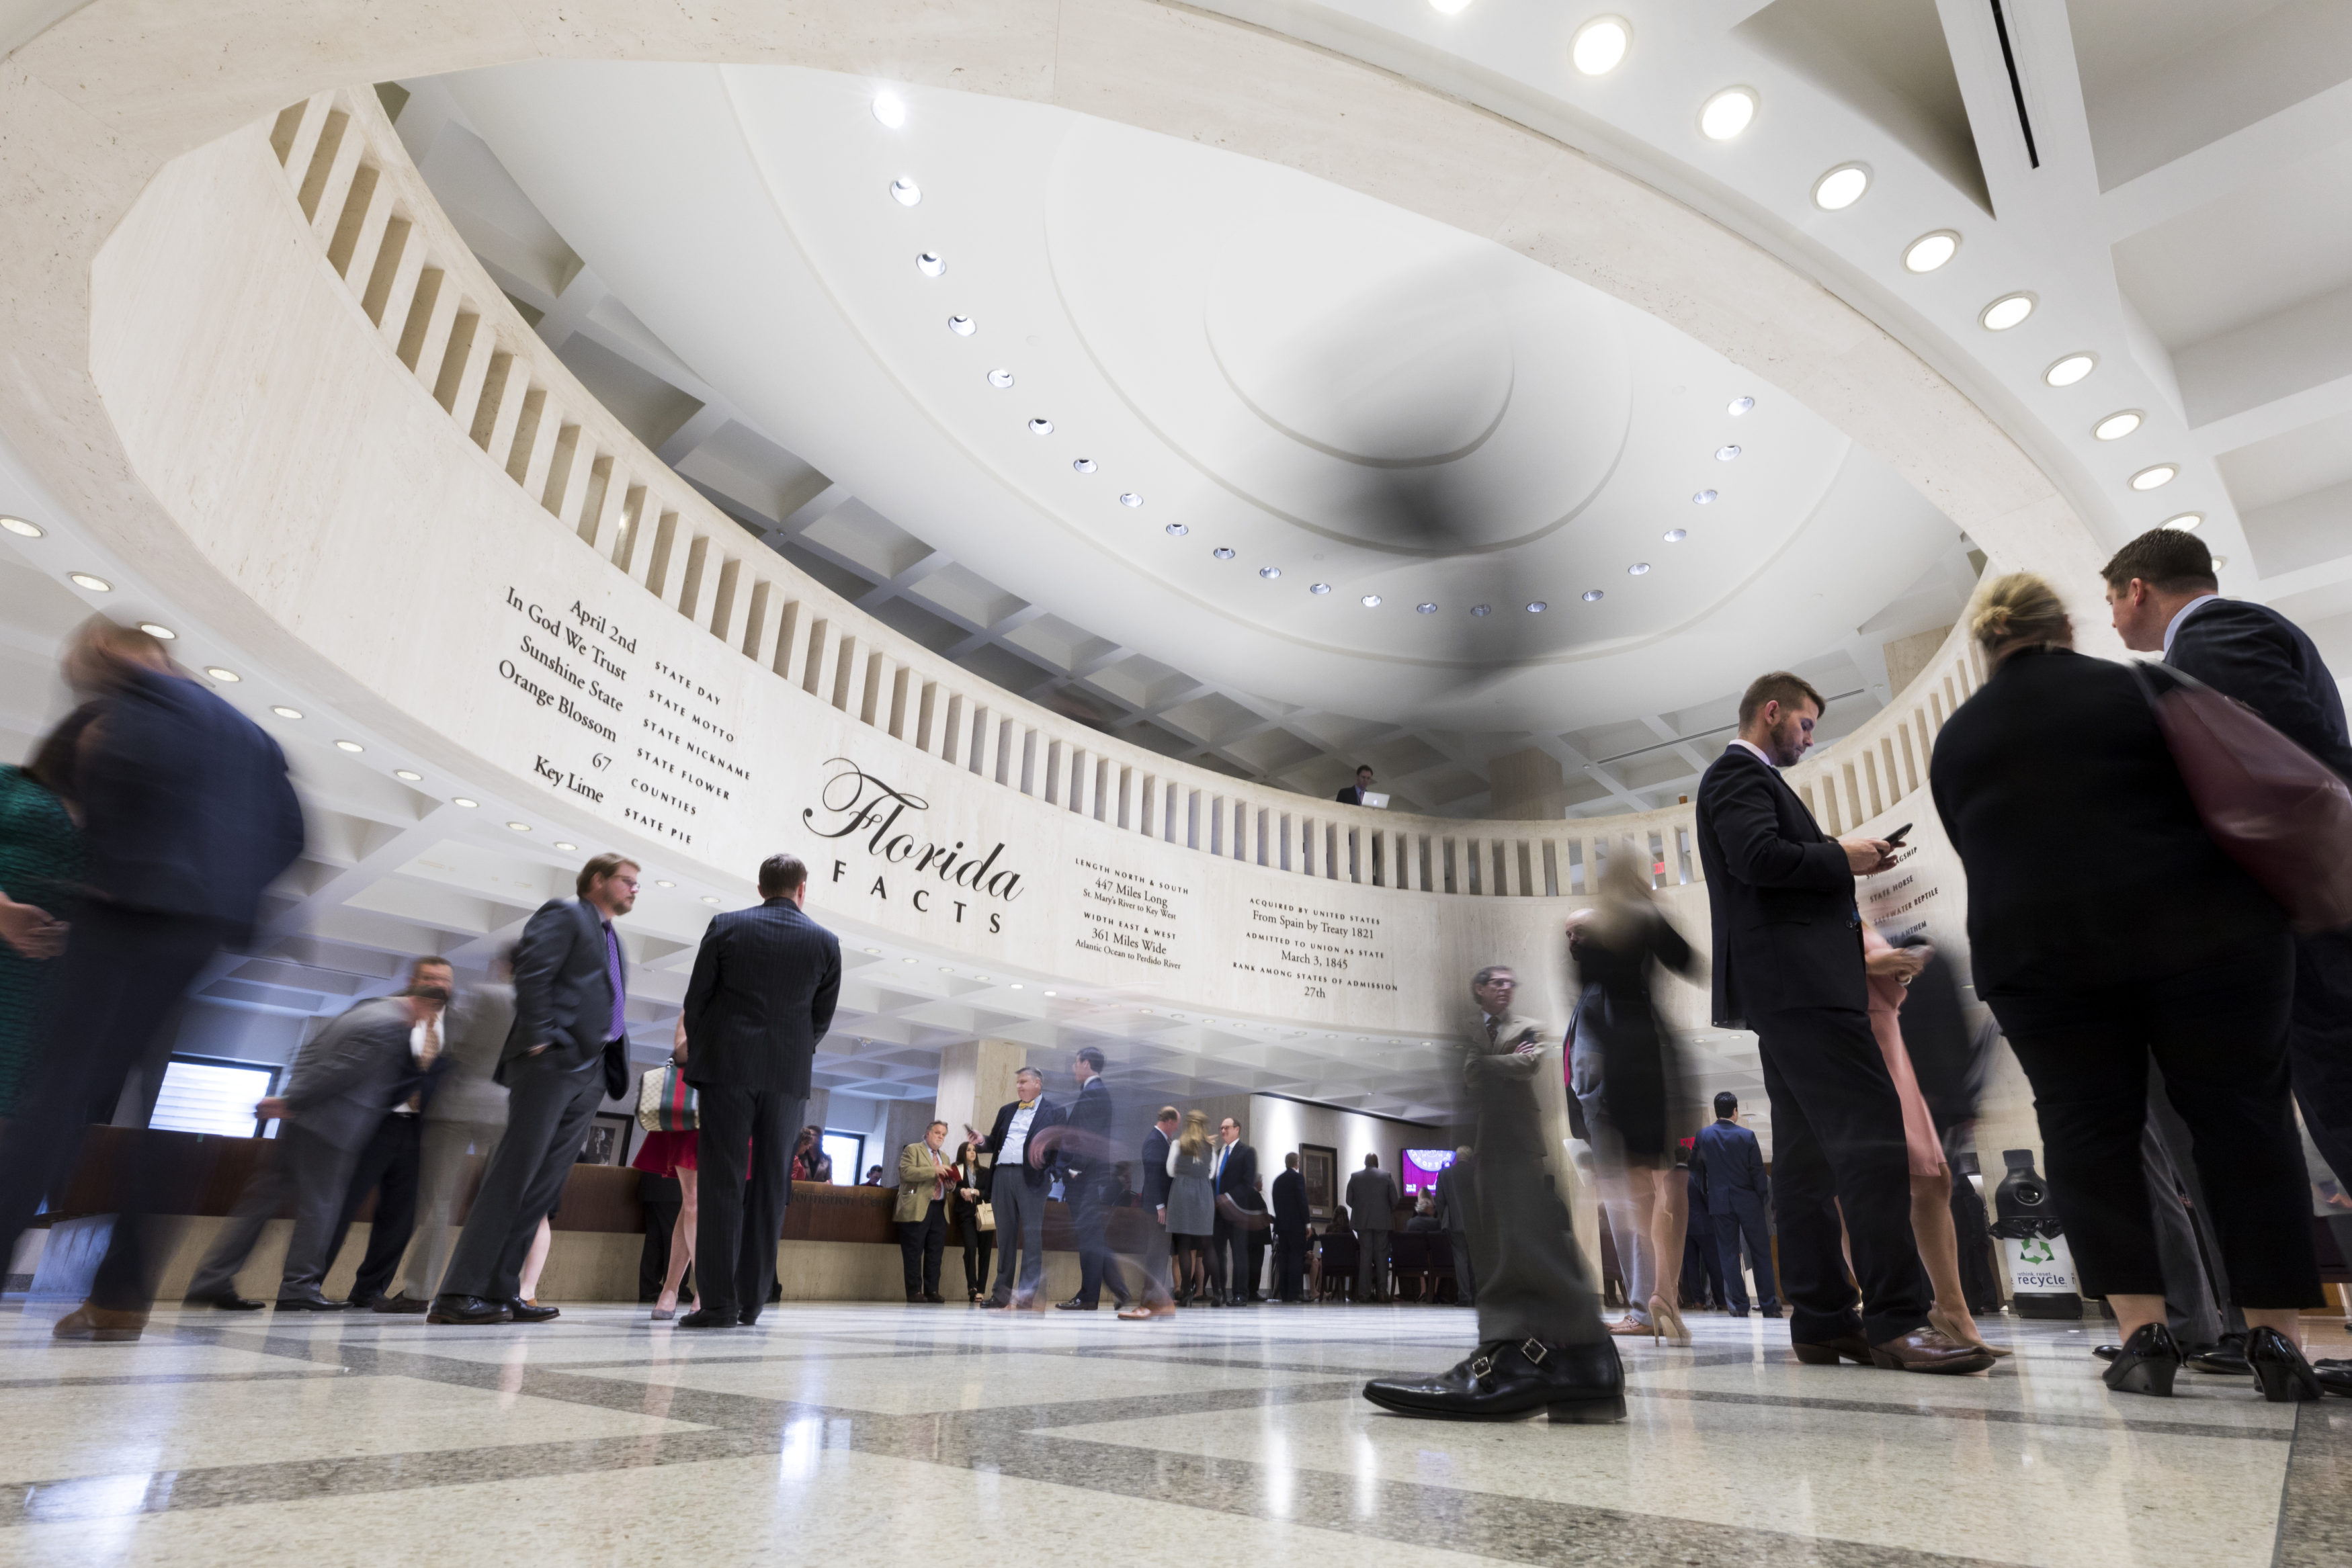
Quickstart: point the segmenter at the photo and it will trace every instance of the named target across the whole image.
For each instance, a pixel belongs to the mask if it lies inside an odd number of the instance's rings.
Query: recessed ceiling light
[[[477,800],[463,797],[453,797],[451,803],[458,807],[466,809],[476,809],[479,805]]]
[[[2097,365],[2096,356],[2087,351],[2080,351],[2060,359],[2045,371],[2043,379],[2050,386],[2062,388],[2074,385],[2087,377]]]
[[[29,538],[38,538],[44,537],[45,531],[37,525],[26,519],[13,516],[0,516],[0,528],[5,528],[7,532]]]
[[[1269,566],[1259,569],[1258,574],[1262,579],[1272,580],[1279,578],[1282,574],[1281,568],[1274,566]]]
[[[1120,504],[1130,508],[1139,508],[1143,504],[1143,497],[1138,493],[1130,491],[1121,493],[1118,498]]]
[[[1045,989],[1043,994],[1049,997],[1056,996],[1057,992],[1051,989]]]
[[[337,749],[352,754],[362,754],[364,750],[363,744],[345,738],[336,740],[334,744]]]
[[[1741,416],[1751,411],[1755,405],[1755,400],[1752,396],[1743,395],[1731,401],[1727,408],[1727,414],[1734,417]]]
[[[2135,474],[2129,480],[2130,489],[2142,492],[2156,489],[2172,481],[2179,473],[2177,465],[2168,463],[2152,465]]]
[[[1469,612],[1474,618],[1484,618],[1491,615],[1491,605],[1480,604],[1473,607]]]
[[[1816,183],[1812,191],[1812,199],[1816,205],[1825,211],[1840,211],[1851,206],[1864,195],[1869,187],[1871,177],[1867,167],[1857,163],[1851,163],[1837,167],[1824,173]]]
[[[236,672],[220,666],[206,666],[205,673],[214,679],[228,684],[236,684],[242,679]]]
[[[1630,26],[1624,20],[1614,16],[1603,16],[1588,21],[1575,34],[1571,47],[1571,61],[1580,72],[1591,77],[1606,74],[1622,61],[1630,43]]]
[[[906,964],[912,965],[917,963],[918,959],[912,956],[908,956],[901,961]]]
[[[1696,492],[1692,497],[1694,504],[1705,506],[1711,504],[1717,499],[1718,492],[1710,488]]]
[[[2186,531],[2194,530],[2204,520],[2202,513],[2187,512],[2167,519],[2161,527]]]
[[[1960,243],[1960,235],[1955,231],[1942,230],[1930,233],[1913,241],[1903,253],[1903,266],[1913,274],[1923,274],[1934,271],[1949,262],[1956,254]]]
[[[2210,557],[2213,569],[2217,571],[2227,567],[2230,559],[2227,555],[2216,554]]]
[[[1677,528],[1666,531],[1663,537],[1664,542],[1672,544],[1683,542],[1687,537],[1686,529]]]
[[[1310,585],[1309,593],[1318,596],[1328,595],[1332,591],[1331,585],[1327,582],[1318,582]]]
[[[1172,537],[1182,537],[1189,534],[1189,526],[1180,522],[1165,525],[1164,532]]]
[[[1046,435],[1053,433],[1054,425],[1049,418],[1036,417],[1028,421],[1028,428],[1031,434],[1038,435]]]
[[[971,317],[961,315],[953,315],[949,319],[949,325],[952,332],[960,336],[970,337],[976,331],[976,324]]]
[[[1700,125],[1703,134],[1712,141],[1729,141],[1744,131],[1752,121],[1757,109],[1757,99],[1752,90],[1743,88],[1732,88],[1722,90],[1707,99],[1702,110]]]
[[[1598,602],[1605,597],[1604,591],[1597,589],[1586,591],[1581,597],[1585,602]]]
[[[1097,465],[1093,458],[1080,457],[1073,462],[1072,465],[1075,471],[1080,474],[1090,474],[1096,471]]]
[[[560,852],[576,852],[578,846],[572,842],[562,841],[556,841],[552,847]]]
[[[2116,413],[2098,422],[2093,431],[2095,439],[2105,441],[2119,439],[2135,432],[2143,423],[2143,415],[2139,411],[2128,410]]]
[[[716,905],[721,901],[714,895],[703,895],[700,900],[707,904]]]
[[[1429,0],[1432,8],[1444,15],[1455,15],[1467,8],[1473,0]]]
[[[304,716],[300,710],[283,705],[272,706],[270,712],[280,717],[290,720],[299,720]]]
[[[1628,574],[1632,576],[1639,576],[1647,574],[1652,569],[1650,563],[1644,562],[1637,562],[1628,567]]]
[[[1423,615],[1433,614],[1438,609],[1438,605],[1433,601],[1424,601],[1415,605],[1416,612]]]
[[[528,832],[532,831],[531,825],[521,821],[510,821],[505,824],[509,830],[520,832]]]
[[[1382,601],[1381,596],[1375,594],[1368,594],[1361,597],[1360,602],[1364,608],[1377,608]]]
[[[877,947],[867,946],[862,950],[869,956],[881,956],[882,950]]]
[[[902,127],[907,120],[907,107],[905,101],[896,92],[885,91],[876,96],[871,106],[875,119],[887,128],[896,129]]]
[[[171,629],[159,623],[151,622],[139,622],[139,629],[161,641],[176,641],[176,632]]]
[[[1716,459],[1720,462],[1727,462],[1737,459],[1741,454],[1742,448],[1735,444],[1727,444],[1717,448],[1715,454]]]
[[[394,777],[407,782],[422,782],[422,775],[415,771],[404,768],[394,770]]]
[[[1229,547],[1217,547],[1212,551],[1213,559],[1220,560],[1229,560],[1235,558],[1236,551]]]
[[[921,199],[921,192],[916,182],[908,177],[900,177],[893,181],[889,188],[890,194],[900,204],[910,207],[919,204]]]
[[[68,574],[69,580],[78,586],[93,592],[110,592],[112,586],[109,581],[89,573],[77,571]]]
[[[1996,331],[2007,330],[2024,321],[2032,312],[2036,304],[2035,297],[2029,293],[2019,292],[2004,296],[1989,304],[1980,313],[1979,323],[1987,329]]]
[[[1001,390],[1012,387],[1014,383],[1014,375],[1010,370],[1000,367],[990,371],[986,375],[989,384]]]
[[[1548,602],[1541,601],[1530,601],[1526,607],[1528,613],[1542,613],[1548,609]]]
[[[946,266],[943,257],[933,252],[920,252],[915,261],[919,270],[928,277],[936,278],[943,275]]]
[[[656,879],[656,886],[667,889],[673,889],[677,885],[673,880]]]

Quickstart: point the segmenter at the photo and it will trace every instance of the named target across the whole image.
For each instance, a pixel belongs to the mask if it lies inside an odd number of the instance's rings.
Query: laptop
[[[1375,809],[1386,809],[1390,803],[1391,796],[1385,793],[1366,791],[1360,795],[1360,804],[1366,807]]]

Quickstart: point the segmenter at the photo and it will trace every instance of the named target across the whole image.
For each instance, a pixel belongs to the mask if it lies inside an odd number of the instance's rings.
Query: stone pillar
[[[1044,1061],[1032,1061],[1032,1048],[1014,1041],[992,1039],[948,1046],[942,1050],[935,1117],[950,1124],[951,1143],[961,1139],[966,1123],[977,1127],[984,1134],[990,1130],[995,1113],[1003,1104],[1015,1098],[1015,1072],[1023,1064],[1045,1066]]]
[[[1559,760],[1538,749],[1531,747],[1493,758],[1486,766],[1491,795],[1486,816],[1495,821],[1563,820],[1567,807],[1564,774]]]

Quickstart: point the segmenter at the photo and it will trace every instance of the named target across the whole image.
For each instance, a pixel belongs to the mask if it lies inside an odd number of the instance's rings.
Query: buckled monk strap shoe
[[[468,1295],[445,1294],[435,1298],[426,1315],[427,1322],[442,1324],[483,1324],[502,1323],[509,1321],[509,1308],[505,1303]]]
[[[1365,1384],[1364,1397],[1383,1408],[1405,1416],[1463,1420],[1514,1420],[1545,1410],[1554,1423],[1603,1424],[1625,1417],[1622,1364],[1612,1341],[1571,1346],[1528,1340],[1482,1344],[1477,1354],[1445,1373],[1421,1378],[1375,1379]]]

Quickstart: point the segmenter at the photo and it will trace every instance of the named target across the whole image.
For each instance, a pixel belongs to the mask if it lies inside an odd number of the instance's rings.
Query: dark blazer
[[[1444,1228],[1451,1231],[1467,1232],[1475,1228],[1475,1177],[1471,1162],[1458,1157],[1440,1173],[1435,1187],[1437,1214]]]
[[[1055,1124],[1070,1129],[1052,1152],[1052,1163],[1075,1174],[1098,1168],[1108,1169],[1111,1162],[1108,1147],[1114,1116],[1114,1100],[1104,1078],[1100,1074],[1089,1079],[1071,1100],[1055,1108]]]
[[[1140,1146],[1139,1157],[1142,1178],[1140,1206],[1147,1210],[1156,1210],[1166,1204],[1172,1181],[1166,1169],[1171,1140],[1155,1125],[1147,1132]]]
[[[1241,1209],[1255,1212],[1264,1209],[1264,1200],[1257,1191],[1257,1161],[1255,1147],[1244,1143],[1236,1143],[1226,1154],[1222,1170],[1218,1174],[1213,1189],[1217,1196],[1230,1196]],[[1210,1155],[1213,1165],[1217,1151],[1213,1149]]]
[[[1302,1173],[1286,1169],[1274,1178],[1271,1192],[1273,1228],[1276,1233],[1287,1238],[1303,1239],[1308,1232],[1310,1218]]]
[[[1699,786],[1695,831],[1708,886],[1713,943],[1713,1021],[1735,1029],[1764,1014],[1816,1007],[1866,1010],[1868,1001],[1853,873],[1843,848],[1824,834],[1801,800],[1773,768],[1742,746],[1732,745],[1706,770]]]
[[[2352,781],[2352,738],[2339,686],[2311,639],[2294,622],[2265,605],[2221,598],[2201,605],[2181,623],[2164,662],[2251,707],[2267,722],[2347,779]]]
[[[1707,1213],[1734,1213],[1736,1195],[1751,1194],[1760,1202],[1769,1202],[1769,1186],[1758,1137],[1749,1129],[1719,1119],[1698,1130],[1695,1144],[1695,1162],[1703,1162]]]
[[[416,1089],[421,1080],[410,1046],[413,1021],[406,1004],[400,997],[383,997],[361,1002],[337,1018],[296,1054],[284,1091],[289,1122],[346,1151],[355,1152],[365,1146],[389,1112]]]
[[[1001,1105],[984,1145],[987,1151],[999,1156],[993,1163],[998,1177],[1002,1176],[1005,1165],[1002,1155],[1013,1119],[1019,1108],[1017,1100]],[[1032,1137],[1043,1127],[1058,1121],[1056,1103],[1042,1090],[1035,1103],[1029,1132]],[[1028,1164],[1025,1145],[1019,1164],[1023,1177],[1032,1188],[1041,1188],[1047,1185],[1047,1170]]]
[[[1945,830],[1967,873],[1972,964],[1979,997],[2066,992],[2134,981],[2183,964],[2216,958],[2285,932],[2281,910],[2208,836],[2138,684],[2123,665],[2063,650],[2021,652],[2005,661],[1950,719],[1937,737],[1930,767],[1930,786]]]
[[[789,897],[773,897],[755,907],[719,915],[708,925],[696,957],[683,1008],[688,1050],[683,1073],[688,1083],[752,1088],[804,1099],[810,1094],[813,1055],[835,1013],[841,977],[839,946],[835,936],[812,920]]]
[[[139,669],[104,702],[75,778],[85,818],[86,879],[98,894],[125,907],[220,922],[236,941],[252,928],[262,892],[296,859],[304,845],[303,818],[278,744],[234,708],[194,680]]]
[[[1338,802],[1360,806],[1362,791],[1357,787],[1351,785],[1338,791],[1335,798]]]
[[[548,1045],[541,1061],[562,1071],[576,1071],[606,1052],[614,1005],[602,914],[594,906],[577,899],[557,899],[543,904],[529,920],[514,952],[515,1016],[493,1077],[504,1084],[515,1064],[541,1044]],[[626,1088],[625,1040],[618,1041],[621,1079],[617,1087],[610,1083],[614,1071],[607,1061],[608,1088],[616,1096]]]

